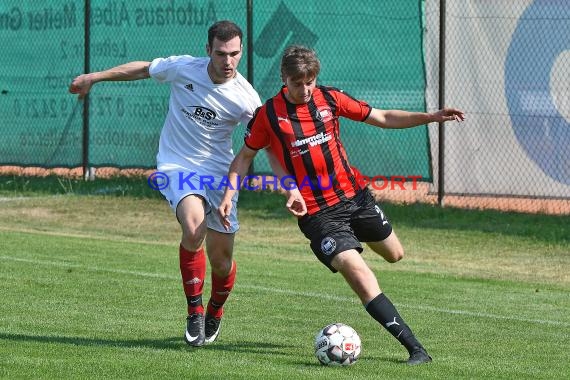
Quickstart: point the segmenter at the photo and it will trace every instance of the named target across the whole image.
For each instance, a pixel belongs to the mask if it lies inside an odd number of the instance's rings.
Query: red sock
[[[205,275],[206,273],[206,258],[203,247],[200,249],[194,252],[186,250],[181,244],[179,249],[180,263],[180,268],[184,291],[187,301],[189,315],[195,313],[203,313],[204,309],[202,303],[202,295]]]
[[[230,293],[234,286],[237,269],[237,265],[235,261],[232,261],[232,267],[227,277],[223,278],[217,276],[212,272],[211,279],[212,277],[212,287],[211,296],[207,308],[207,313],[217,318],[221,318],[223,314],[223,306],[230,294]]]

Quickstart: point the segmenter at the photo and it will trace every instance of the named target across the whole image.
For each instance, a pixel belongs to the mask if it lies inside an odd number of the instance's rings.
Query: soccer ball
[[[315,355],[321,364],[325,365],[340,366],[352,365],[358,358],[361,352],[361,339],[355,330],[350,326],[340,323],[333,323],[320,330],[316,336],[315,341]]]

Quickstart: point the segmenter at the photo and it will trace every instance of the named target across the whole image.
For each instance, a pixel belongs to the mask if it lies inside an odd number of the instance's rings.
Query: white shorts
[[[197,195],[202,197],[206,203],[206,213],[207,227],[216,231],[223,233],[235,233],[239,228],[237,213],[238,192],[237,191],[232,199],[233,206],[229,218],[231,225],[229,230],[225,229],[218,216],[217,209],[221,202],[226,187],[226,183],[222,183],[223,176],[214,176],[210,174],[201,174],[194,171],[182,168],[173,170],[171,167],[166,170],[158,170],[169,177],[168,186],[160,190],[163,196],[165,197],[175,214],[179,202],[184,198],[190,195]]]

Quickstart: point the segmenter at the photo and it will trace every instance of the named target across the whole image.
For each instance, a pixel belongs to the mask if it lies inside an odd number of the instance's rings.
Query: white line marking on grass
[[[409,305],[397,303],[398,307],[424,310],[434,312],[469,316],[481,318],[509,320],[541,324],[546,324],[564,326],[570,327],[570,323],[560,321],[546,320],[540,320],[497,315],[486,313],[473,312],[461,310],[455,310],[439,308],[429,306],[415,305]],[[324,294],[311,292],[302,292],[290,290],[264,287],[252,285],[240,285],[240,287],[244,288],[276,293],[298,296],[303,296],[345,302],[358,302],[357,297],[343,297]]]
[[[29,259],[7,256],[0,256],[0,260],[5,260],[45,265],[68,268],[76,268],[91,271],[124,274],[142,277],[166,279],[167,280],[179,280],[179,276],[174,276],[148,272],[114,269],[101,268],[63,262]],[[461,310],[455,310],[428,306],[416,305],[396,304],[400,307],[423,310],[431,312],[459,315],[481,318],[503,320],[508,320],[522,322],[570,327],[570,323],[560,321],[522,318]],[[313,292],[306,292],[276,288],[259,286],[255,285],[240,284],[239,288],[261,291],[271,293],[276,293],[296,296],[301,296],[345,302],[357,302],[357,297],[345,297]]]
[[[0,256],[0,260],[9,260],[13,261],[29,263],[34,264],[42,264],[52,266],[67,268],[72,268],[83,269],[88,271],[101,272],[115,273],[120,274],[125,274],[143,277],[159,278],[171,280],[178,279],[178,277],[166,275],[155,273],[135,271],[130,270],[110,269],[82,265],[63,262],[19,258],[7,256]]]
[[[139,240],[126,237],[115,237],[101,236],[77,233],[63,233],[55,231],[40,231],[32,229],[18,228],[11,228],[0,226],[0,232],[7,232],[31,234],[60,237],[66,237],[82,239],[90,239],[100,241],[104,241],[124,243],[131,243],[149,245],[172,246],[177,247],[170,242]]]
[[[49,199],[58,198],[62,196],[63,195],[47,195],[45,196],[24,196],[4,197],[0,197],[0,202],[9,202],[13,201],[30,200],[36,200]]]
[[[428,311],[444,313],[459,315],[471,316],[481,318],[497,319],[506,320],[511,320],[523,322],[543,324],[556,325],[569,327],[570,323],[559,321],[545,320],[541,320],[522,318],[498,315],[486,313],[474,312],[459,310],[455,310],[438,308],[429,306],[415,305],[414,306],[403,304],[398,304],[399,307],[424,310]]]

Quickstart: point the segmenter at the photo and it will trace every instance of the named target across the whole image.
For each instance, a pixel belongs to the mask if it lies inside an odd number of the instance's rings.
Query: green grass
[[[63,186],[54,178],[30,181],[17,178],[0,178],[0,290],[0,378],[190,378],[217,379],[437,379],[480,378],[553,379],[570,372],[568,349],[570,342],[570,218],[448,209],[419,205],[383,205],[407,251],[403,261],[389,265],[366,249],[363,255],[379,278],[380,284],[434,358],[431,365],[410,368],[405,365],[406,351],[367,314],[340,276],[332,274],[314,258],[294,219],[284,211],[282,197],[265,193],[243,193],[240,205],[241,229],[236,238],[235,257],[238,263],[238,281],[226,307],[226,317],[218,342],[199,349],[188,348],[183,341],[185,303],[179,279],[177,249],[180,231],[173,214],[159,195],[145,188],[144,180],[80,181]],[[335,321],[351,324],[363,338],[362,359],[349,369],[320,367],[313,355],[313,337],[322,326]]]

